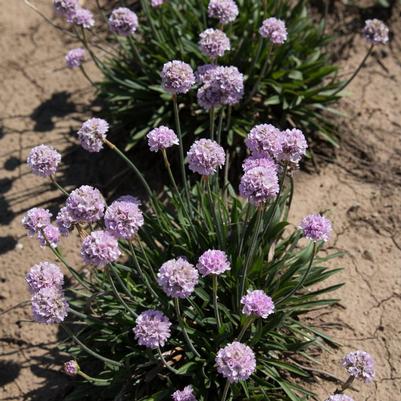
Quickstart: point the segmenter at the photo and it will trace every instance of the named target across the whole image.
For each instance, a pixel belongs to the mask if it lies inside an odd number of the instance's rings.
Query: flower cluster
[[[27,163],[31,169],[34,174],[44,177],[48,177],[54,175],[61,160],[61,156],[60,153],[50,146],[46,145],[40,145],[31,149],[27,159]]]
[[[109,27],[110,31],[123,36],[128,36],[136,32],[138,25],[138,18],[136,14],[128,8],[124,7],[120,7],[113,10],[109,19]]]
[[[64,320],[68,313],[68,304],[64,297],[63,290],[64,278],[59,268],[54,264],[47,262],[41,262],[30,269],[26,276],[26,280],[29,289],[32,294],[32,311],[35,321],[48,324],[53,323],[59,323]]]
[[[99,267],[102,267],[117,260],[121,254],[117,239],[112,235],[106,231],[98,230],[100,231],[94,231],[83,240],[81,248],[81,255],[85,263]]]
[[[267,296],[263,290],[256,290],[252,291],[248,290],[248,293],[241,298],[241,304],[244,305],[242,311],[245,315],[252,316],[256,316],[265,319],[274,312],[275,308],[274,304],[271,297]]]
[[[165,90],[173,94],[184,94],[188,92],[192,87],[195,83],[195,78],[194,73],[191,66],[181,61],[174,60],[164,64],[161,75],[162,79],[162,85]]]
[[[216,363],[218,372],[231,383],[235,383],[249,378],[256,369],[256,359],[254,353],[250,347],[237,341],[235,341],[218,351],[216,358]]]
[[[227,271],[231,268],[227,255],[224,251],[218,250],[208,250],[203,253],[200,257],[196,266],[200,274],[204,277],[210,275],[219,275]]]
[[[331,396],[325,401],[355,401],[352,398],[344,394],[336,394]]]
[[[172,396],[173,401],[197,401],[195,396],[193,390],[192,386],[188,385],[190,386],[186,386],[183,390],[178,390],[173,393]]]
[[[223,105],[234,105],[240,102],[244,93],[244,77],[235,66],[226,67],[222,66],[215,66],[217,67],[208,68],[207,73],[203,73],[201,76],[202,85],[199,89],[197,95],[199,105],[206,110]]]
[[[82,124],[81,128],[77,133],[80,143],[83,148],[89,152],[99,152],[103,147],[103,143],[106,138],[106,135],[109,129],[109,124],[104,119],[96,118],[91,118]]]
[[[67,375],[72,377],[77,375],[80,369],[79,365],[78,364],[75,360],[71,360],[66,362],[65,361],[63,368],[64,371]]]
[[[220,168],[224,165],[225,161],[225,153],[223,148],[216,142],[209,139],[201,139],[194,142],[187,154],[188,162],[190,170],[204,176],[208,176],[214,174]]]
[[[33,236],[38,233],[50,224],[50,220],[52,216],[48,209],[38,208],[32,208],[25,214],[22,220],[22,224],[27,231],[28,235],[32,237]]]
[[[155,8],[159,7],[164,4],[166,0],[151,0],[151,5],[154,9]]]
[[[211,18],[219,19],[219,23],[224,25],[234,21],[237,17],[239,13],[239,9],[234,0],[210,0],[208,7],[208,16]]]
[[[303,232],[303,234],[306,238],[316,242],[317,241],[328,241],[332,228],[330,220],[329,220],[323,216],[319,215],[308,215],[301,221],[300,228]]]
[[[177,136],[173,130],[165,126],[161,126],[154,129],[147,134],[148,142],[149,147],[151,151],[155,152],[166,149],[175,145],[179,145],[179,141]]]
[[[343,365],[346,369],[349,375],[366,383],[371,383],[373,380],[375,375],[374,368],[374,364],[373,359],[369,353],[362,351],[356,351],[348,354],[344,357],[343,361]]]
[[[213,59],[223,56],[225,52],[230,50],[230,41],[226,34],[222,30],[209,28],[200,34],[200,38],[199,45],[202,53],[209,57]]]
[[[92,28],[95,24],[94,16],[90,10],[82,8],[77,8],[72,12],[68,14],[66,19],[68,23],[76,25],[86,29],[88,29]]]
[[[65,59],[67,67],[71,69],[80,67],[82,64],[85,58],[85,50],[82,48],[76,48],[71,50],[66,54]]]
[[[364,30],[363,28],[363,33],[365,37],[370,43],[374,45],[381,44],[386,44],[389,40],[389,28],[381,21],[377,19],[370,19],[366,20]]]
[[[276,18],[272,17],[265,20],[260,28],[259,32],[262,37],[269,39],[272,43],[276,45],[280,45],[284,43],[287,39],[288,34],[286,29],[285,22]]]
[[[79,1],[77,0],[53,0],[53,5],[55,10],[57,14],[62,16],[66,16],[72,13],[78,9],[79,7]]]

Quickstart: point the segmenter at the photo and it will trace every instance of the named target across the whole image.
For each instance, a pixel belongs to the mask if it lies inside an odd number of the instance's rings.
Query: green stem
[[[64,195],[69,196],[68,190],[67,192],[59,183],[58,185],[58,182],[56,180],[55,176],[53,175],[51,175],[50,178],[51,181],[55,187],[61,191]]]
[[[84,76],[88,81],[90,84],[96,88],[97,87],[96,85],[91,79],[82,65],[79,66],[79,67],[81,71]]]
[[[240,279],[241,280],[239,297],[238,302],[239,302],[244,293],[245,289],[246,278],[253,259],[254,254],[257,247],[257,241],[262,222],[263,209],[261,207],[257,212],[256,224],[251,241],[250,249],[248,253],[244,268],[241,274]]]
[[[157,348],[158,354],[164,366],[170,371],[175,374],[181,375],[180,374],[175,368],[174,368],[169,365],[165,359],[161,351],[160,347]]]
[[[355,379],[355,376],[349,376],[349,377],[346,382],[344,382],[341,386],[341,387],[336,389],[334,394],[341,394],[346,390],[351,387],[351,386]]]
[[[249,317],[251,318],[248,318],[242,328],[240,333],[237,338],[237,341],[241,341],[246,332],[254,320],[254,317]]]
[[[255,94],[259,88],[259,86],[265,75],[268,67],[269,65],[269,59],[271,52],[272,48],[272,44],[270,42],[267,48],[266,60],[265,61],[261,72],[248,98],[248,101],[252,100],[252,98]]]
[[[168,160],[167,153],[165,149],[162,149],[162,153],[164,161],[165,166],[168,172],[169,177],[172,184],[178,196],[180,196],[178,188],[172,172],[170,164]]]
[[[367,54],[365,56],[362,61],[359,65],[358,67],[347,81],[336,90],[333,94],[333,96],[337,95],[340,92],[346,88],[353,80],[358,74],[371,54],[374,46],[373,43],[368,50]]]
[[[223,249],[224,243],[223,233],[220,219],[217,213],[216,212],[215,204],[213,198],[210,183],[208,177],[205,177],[206,184],[207,186],[207,190],[209,201],[209,206],[212,212],[216,227],[218,240],[220,248]]]
[[[221,400],[221,401],[225,401],[227,397],[229,389],[230,389],[230,383],[227,379],[227,381],[224,388],[223,394]]]
[[[61,326],[66,332],[77,344],[81,346],[83,350],[84,350],[89,354],[102,361],[106,363],[108,363],[112,365],[122,367],[123,365],[122,363],[105,357],[92,350],[88,347],[74,335],[72,331],[64,324],[61,324]]]
[[[253,59],[253,62],[249,72],[249,80],[252,81],[254,70],[258,61],[259,61],[260,55],[263,47],[264,39],[262,36],[260,36],[257,50],[256,55]]]
[[[217,133],[217,141],[220,145],[221,141],[221,135],[223,126],[224,112],[224,108],[222,108],[219,118],[218,128]]]
[[[142,254],[145,259],[148,268],[151,273],[152,277],[153,278],[155,282],[157,282],[157,278],[156,274],[153,269],[146,252],[142,243],[139,239],[138,242],[141,249]]]
[[[111,380],[95,378],[90,376],[85,373],[81,371],[78,371],[78,373],[76,373],[89,382],[100,385],[104,385],[106,386],[110,384],[111,382]]]
[[[173,94],[173,102],[175,122],[178,136],[179,140],[179,150],[181,170],[181,174],[186,195],[188,203],[189,205],[190,203],[190,198],[187,180],[186,177],[185,167],[184,160],[185,160],[184,155],[183,140],[180,121],[179,115],[179,111],[177,99],[177,95]]]
[[[216,320],[217,320],[217,324],[219,331],[222,326],[219,310],[218,305],[218,298],[217,294],[218,286],[218,282],[217,275],[213,274],[212,276],[213,288],[213,302]]]
[[[200,355],[195,348],[186,330],[185,323],[182,317],[180,309],[179,300],[178,298],[174,298],[174,303],[177,316],[179,323],[188,346],[194,354],[198,357],[200,357]]]
[[[304,274],[301,279],[298,283],[285,297],[278,301],[275,305],[277,306],[281,304],[291,297],[293,295],[300,289],[301,289],[305,282],[309,274],[312,267],[312,266],[316,251],[316,244],[314,241],[311,259],[307,268]]]
[[[215,121],[215,111],[214,107],[212,107],[209,112],[210,124],[210,136],[211,140],[214,140]]]

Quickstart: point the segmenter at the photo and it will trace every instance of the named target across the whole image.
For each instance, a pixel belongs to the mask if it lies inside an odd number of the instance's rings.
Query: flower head
[[[52,216],[48,209],[38,208],[32,208],[26,213],[22,220],[22,224],[27,231],[29,236],[33,236],[41,230],[50,224],[50,220]]]
[[[56,172],[58,165],[61,161],[61,157],[60,153],[50,146],[46,145],[40,145],[31,149],[27,159],[27,163],[32,170],[34,174],[44,177],[48,177],[52,175]]]
[[[64,372],[69,376],[73,376],[72,377],[77,375],[80,369],[79,365],[78,364],[75,360],[72,360],[65,362],[63,368]]]
[[[243,171],[246,172],[251,169],[257,167],[262,167],[266,168],[270,170],[277,170],[277,167],[274,161],[268,156],[257,154],[253,154],[245,159],[242,165]]]
[[[231,266],[227,256],[225,252],[218,250],[210,249],[203,253],[200,257],[196,266],[200,274],[204,277],[211,274],[218,275],[222,274],[226,271],[230,270]]]
[[[352,398],[344,394],[334,394],[336,395],[332,395],[325,401],[355,401]]]
[[[276,169],[268,169],[264,167],[255,167],[245,172],[241,179],[239,188],[241,196],[246,197],[250,203],[258,206],[276,197],[279,191],[279,185],[277,173]]]
[[[281,131],[277,128],[270,124],[261,124],[254,127],[249,133],[245,140],[245,144],[251,152],[260,155],[265,155],[278,160],[283,151],[282,144],[282,135]]]
[[[74,24],[83,28],[88,29],[92,28],[95,24],[94,16],[90,10],[82,8],[77,8],[67,15],[67,22],[71,24]]]
[[[83,240],[81,248],[81,255],[85,263],[93,265],[98,267],[102,267],[117,260],[121,254],[118,244],[117,239],[106,231],[98,230],[100,231],[94,231]]]
[[[199,105],[206,110],[208,110],[213,107],[224,105],[233,105],[239,103],[243,96],[244,92],[244,76],[239,71],[237,67],[232,66],[228,67],[218,66],[208,70],[207,74],[203,75],[203,85],[198,91],[197,97]]]
[[[109,19],[109,25],[110,31],[123,36],[128,36],[132,34],[137,30],[138,26],[138,18],[136,13],[125,7],[120,7],[113,10]]]
[[[136,325],[133,331],[139,345],[153,349],[164,346],[171,334],[170,329],[171,323],[167,317],[162,312],[155,310],[148,310],[141,313],[136,320]]]
[[[58,15],[66,16],[71,13],[75,11],[79,8],[79,4],[78,0],[53,0],[53,5],[55,10]]]
[[[199,45],[202,53],[209,57],[213,59],[223,56],[225,52],[231,50],[230,41],[226,34],[222,30],[209,28],[204,31],[200,34],[200,38]]]
[[[44,229],[39,231],[38,234],[38,239],[41,247],[45,247],[48,245],[52,248],[56,248],[59,242],[61,233],[58,227],[51,224],[48,224]]]
[[[374,362],[372,357],[369,353],[362,351],[356,351],[348,354],[344,357],[343,361],[343,365],[346,369],[349,375],[354,377],[367,383],[371,383],[374,379],[375,374],[374,369]]]
[[[165,90],[173,94],[184,94],[188,92],[192,87],[195,83],[195,77],[192,69],[190,65],[181,61],[174,60],[164,64],[163,69],[161,74],[162,80],[162,85]]]
[[[137,202],[133,202],[130,198],[125,197],[125,198],[114,201],[106,210],[104,220],[107,231],[116,237],[128,240],[133,238],[137,233],[139,229],[144,223],[143,215]]]
[[[199,66],[195,72],[195,76],[197,84],[203,84],[211,79],[211,73],[214,69],[218,68],[218,66],[213,64],[206,64]]]
[[[199,275],[198,272],[193,265],[183,258],[179,258],[177,259],[173,259],[166,262],[162,265],[157,275],[159,285],[167,295],[176,298],[187,298],[193,291],[198,282]]]
[[[230,0],[210,0],[208,7],[208,17],[218,19],[220,24],[227,24],[234,21],[238,15],[239,11],[238,7],[235,2],[236,1]]]
[[[32,295],[32,310],[35,321],[48,324],[63,322],[68,313],[68,304],[62,291],[56,287],[44,287]]]
[[[154,9],[155,8],[159,7],[164,4],[166,0],[151,0],[151,5]]]
[[[301,130],[297,129],[287,129],[281,133],[282,145],[282,151],[278,158],[282,161],[286,161],[298,164],[306,153],[306,150],[308,146],[306,139]]]
[[[79,138],[81,146],[86,150],[90,152],[99,152],[103,147],[103,141],[106,139],[106,135],[109,129],[109,124],[104,119],[96,118],[91,118],[82,124],[80,129],[77,134]]]
[[[41,262],[31,267],[25,278],[31,293],[39,292],[43,288],[48,288],[53,287],[57,288],[61,290],[64,283],[64,277],[58,266],[52,263],[48,262]]]
[[[66,205],[69,214],[74,222],[84,222],[91,223],[100,220],[103,216],[106,205],[104,199],[99,190],[90,186],[84,185],[71,192],[66,201]]]
[[[284,21],[278,19],[273,17],[263,20],[262,25],[259,30],[260,35],[265,38],[269,39],[272,43],[277,45],[282,44],[286,41],[288,36],[286,28]]]
[[[256,361],[254,353],[250,347],[237,341],[234,341],[218,351],[216,358],[217,369],[219,373],[231,383],[235,383],[240,381],[247,380],[256,369]]]
[[[71,69],[80,67],[83,62],[85,58],[85,50],[82,48],[76,48],[69,51],[68,51],[65,57],[66,64],[68,68],[72,68]]]
[[[189,385],[189,386],[184,387],[184,389],[175,391],[172,395],[172,400],[175,401],[197,401],[195,395],[194,395],[192,386]]]
[[[363,28],[363,33],[365,37],[370,43],[375,45],[380,44],[386,44],[389,40],[389,29],[381,20],[375,19],[366,20],[364,30]]]
[[[67,236],[73,228],[74,223],[75,225],[75,221],[70,212],[69,208],[65,207],[62,207],[56,217],[56,223],[59,229],[61,235],[66,236]]]
[[[199,174],[206,176],[212,175],[214,173],[225,164],[225,155],[224,150],[217,142],[207,139],[202,139],[195,141],[188,151],[187,156],[190,170]]]
[[[328,241],[332,228],[331,221],[321,215],[307,215],[302,221],[299,228],[303,231],[303,235],[308,239],[314,241]]]
[[[242,311],[245,315],[252,316],[250,315],[261,317],[265,319],[274,312],[275,306],[271,298],[262,290],[256,290],[252,291],[248,290],[248,293],[241,298],[241,304],[244,305]]]
[[[174,145],[178,145],[179,141],[177,136],[173,130],[165,126],[161,126],[152,130],[147,134],[148,142],[151,151],[155,152],[166,149]]]

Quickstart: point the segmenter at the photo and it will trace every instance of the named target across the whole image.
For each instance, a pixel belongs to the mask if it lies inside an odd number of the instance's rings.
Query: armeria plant
[[[332,64],[326,48],[332,38],[324,33],[324,20],[319,24],[312,19],[305,0],[292,2],[287,0],[266,1],[230,0],[143,0],[123,3],[132,8],[119,7],[112,10],[96,1],[97,7],[95,14],[79,6],[78,0],[54,0],[55,11],[73,27],[68,32],[82,42],[82,48],[70,50],[65,58],[68,68],[79,68],[96,88],[104,103],[104,116],[113,123],[116,144],[128,150],[145,136],[149,130],[162,124],[174,124],[174,115],[169,104],[170,99],[155,83],[158,79],[161,66],[172,59],[182,60],[198,71],[196,77],[197,93],[181,99],[182,127],[187,145],[197,136],[206,136],[210,122],[217,125],[223,120],[224,143],[234,155],[242,149],[240,145],[247,132],[256,124],[269,120],[282,129],[300,128],[307,134],[308,142],[313,143],[315,138],[336,145],[338,141],[331,113],[337,113],[332,107],[349,81],[338,78],[338,67]],[[209,70],[225,65],[238,73],[231,78],[243,81],[243,85],[233,97],[224,99],[223,107],[217,108],[222,96],[209,81]],[[94,83],[85,70],[84,61],[91,58],[102,73],[100,81]],[[220,73],[224,75],[224,67],[220,67]],[[229,86],[237,83],[228,81]]]
[[[144,199],[125,194],[108,205],[98,189],[84,185],[70,192],[57,184],[56,173],[61,154],[49,146],[41,145],[31,150],[27,161],[34,173],[49,178],[67,197],[53,224],[50,212],[40,208],[31,209],[22,220],[29,236],[36,236],[42,246],[47,246],[72,276],[72,284],[68,296],[64,292],[64,275],[56,264],[46,261],[33,266],[26,277],[32,296],[33,317],[38,323],[59,323],[69,336],[63,348],[74,357],[65,364],[65,372],[70,375],[80,375],[86,382],[102,388],[100,392],[76,390],[68,399],[82,399],[83,395],[95,399],[168,400],[301,400],[314,395],[301,382],[314,375],[316,350],[333,341],[301,317],[308,312],[334,304],[337,300],[320,296],[336,290],[341,284],[326,286],[322,283],[340,269],[329,269],[325,262],[336,255],[321,251],[332,230],[330,221],[321,214],[308,215],[295,228],[287,222],[293,191],[293,175],[306,152],[307,142],[301,130],[295,128],[282,131],[271,124],[261,124],[252,128],[245,139],[248,156],[244,161],[238,194],[229,181],[229,158],[221,145],[222,125],[215,129],[211,120],[209,138],[198,139],[187,149],[183,143],[179,105],[194,84],[195,76],[190,66],[182,61],[170,61],[161,69],[162,89],[170,100],[176,123],[175,130],[161,125],[147,133],[148,147],[163,159],[170,181],[161,195],[156,195],[133,161],[109,140],[110,126],[104,119],[91,118],[82,125],[77,134],[83,148],[89,152],[99,152],[105,147],[117,153],[135,173]],[[235,67],[214,67],[211,73],[218,72],[203,85],[222,103],[238,95],[241,82]],[[343,393],[357,376],[370,381],[374,375],[370,355],[359,352],[348,355],[344,362],[350,377],[329,401],[348,400]],[[75,228],[82,240],[80,253],[86,270],[71,265],[60,245],[62,236],[68,238]],[[177,171],[171,169],[169,159],[177,147],[181,166]],[[176,184],[178,175],[183,185]],[[233,84],[219,86],[223,81]]]

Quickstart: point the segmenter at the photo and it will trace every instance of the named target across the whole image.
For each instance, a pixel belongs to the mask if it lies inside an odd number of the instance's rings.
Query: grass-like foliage
[[[232,151],[251,127],[261,121],[270,121],[283,129],[297,127],[304,130],[309,138],[322,140],[334,145],[338,144],[331,114],[335,111],[331,107],[340,97],[339,91],[342,81],[337,78],[338,67],[331,62],[326,48],[332,38],[324,32],[324,22],[318,23],[312,19],[307,2],[303,0],[292,2],[286,0],[270,1],[258,1],[238,0],[239,18],[223,28],[231,42],[231,50],[219,59],[219,65],[235,65],[245,77],[245,94],[240,104],[224,112],[231,115],[232,122],[225,138]],[[189,63],[194,69],[211,61],[199,50],[199,33],[210,27],[220,27],[217,21],[207,17],[208,0],[170,0],[161,7],[153,9],[143,0],[132,6],[139,16],[139,28],[135,35],[116,40],[110,33],[108,39],[118,53],[112,56],[98,57],[97,63],[104,76],[98,84],[100,98],[104,101],[105,117],[122,130],[117,142],[128,149],[135,145],[152,128],[162,123],[173,124],[173,118],[168,98],[158,85],[159,71],[165,62],[175,59]],[[195,92],[183,103],[183,130],[191,143],[195,135],[203,135],[207,129],[209,121],[208,113],[199,111]],[[264,18],[275,17],[285,21],[288,32],[288,40],[282,46],[273,46],[258,34]],[[95,33],[87,42],[97,41]],[[99,12],[98,20],[103,24]],[[106,17],[109,10],[104,10]]]

